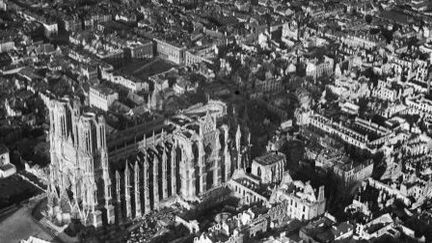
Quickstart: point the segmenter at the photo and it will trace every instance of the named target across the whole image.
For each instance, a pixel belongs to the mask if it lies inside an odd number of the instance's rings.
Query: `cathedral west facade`
[[[60,100],[49,100],[48,104],[50,124],[50,155],[51,159],[48,190],[48,215],[55,218],[61,222],[67,222],[71,217],[80,219],[86,225],[100,226],[103,222],[114,223],[114,207],[112,203],[111,183],[106,142],[106,126],[104,118],[93,113],[83,113],[78,101],[65,98]]]
[[[210,190],[224,185],[230,178],[235,169],[244,168],[244,157],[242,152],[240,127],[230,129],[223,121],[227,114],[227,105],[219,101],[210,101],[204,105],[200,104],[182,111],[153,128],[145,127],[137,128],[132,132],[118,133],[107,135],[107,125],[103,116],[90,112],[84,112],[77,102],[66,98],[61,100],[55,99],[49,100],[51,157],[48,211],[49,215],[59,221],[66,222],[71,218],[79,218],[83,224],[97,227],[140,217],[154,210],[158,210],[161,204],[175,197],[187,201],[198,201],[201,196]]]

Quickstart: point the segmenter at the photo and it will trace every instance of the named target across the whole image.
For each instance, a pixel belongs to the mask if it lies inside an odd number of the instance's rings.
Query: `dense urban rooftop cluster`
[[[7,233],[5,241],[35,242],[37,236],[47,241],[78,242],[189,242],[200,243],[223,242],[432,242],[432,4],[426,0],[313,0],[153,0],[69,1],[0,0],[0,191],[0,235],[11,226],[1,220],[32,205],[32,231],[19,236]]]

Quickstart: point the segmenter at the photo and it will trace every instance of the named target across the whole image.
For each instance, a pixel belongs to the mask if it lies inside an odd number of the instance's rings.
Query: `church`
[[[139,218],[153,210],[158,210],[162,203],[172,198],[178,198],[188,202],[199,201],[200,196],[213,189],[223,186],[231,177],[235,169],[245,168],[245,150],[241,143],[241,136],[240,126],[231,129],[226,123],[227,105],[220,101],[210,100],[205,104],[198,104],[181,111],[159,124],[152,125],[146,124],[108,134],[110,129],[103,115],[92,112],[86,112],[77,100],[66,98],[59,99],[53,98],[48,101],[50,121],[50,146],[51,159],[48,192],[48,215],[59,223],[68,223],[72,218],[79,219],[86,225],[100,226]]]

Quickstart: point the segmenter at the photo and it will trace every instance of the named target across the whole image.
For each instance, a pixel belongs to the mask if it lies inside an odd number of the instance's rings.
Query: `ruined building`
[[[79,218],[84,224],[98,226],[140,217],[159,208],[162,202],[174,197],[189,201],[196,201],[209,190],[221,186],[230,179],[235,169],[244,167],[243,153],[238,151],[245,151],[241,143],[241,132],[238,126],[234,132],[223,122],[227,115],[227,105],[219,101],[209,101],[206,105],[199,104],[182,111],[177,115],[156,124],[146,124],[108,134],[108,128],[103,116],[90,112],[84,112],[77,101],[66,99],[49,99],[51,158],[48,212],[51,217],[64,223],[73,218]]]

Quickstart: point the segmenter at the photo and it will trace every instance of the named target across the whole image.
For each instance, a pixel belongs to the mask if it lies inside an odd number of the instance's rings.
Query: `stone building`
[[[260,178],[262,183],[266,184],[281,181],[285,166],[286,162],[286,157],[283,153],[275,152],[271,152],[259,157],[255,158],[252,163],[252,173]]]
[[[318,58],[312,59],[307,61],[306,66],[306,75],[313,78],[314,79],[316,79],[325,75],[329,75],[333,74],[334,59],[326,56],[321,60],[317,59]]]
[[[324,186],[320,186],[318,191],[311,186],[309,182],[304,183],[301,181],[294,181],[291,177],[288,172],[286,172],[281,183],[272,193],[270,199],[270,203],[280,203],[286,201],[287,203],[287,213],[289,217],[294,218],[301,220],[309,220],[324,214],[326,201],[324,194]]]
[[[199,104],[182,111],[178,115],[152,125],[139,126],[107,137],[104,117],[90,112],[83,113],[78,101],[65,98],[60,100],[56,99],[49,100],[51,156],[48,214],[62,223],[67,223],[71,217],[80,219],[84,224],[97,226],[133,219],[158,209],[163,201],[171,197],[178,196],[187,201],[195,201],[209,190],[219,187],[229,180],[234,170],[242,166],[236,161],[242,161],[242,155],[237,156],[237,151],[241,151],[240,138],[242,133],[238,127],[235,139],[230,138],[229,127],[221,121],[227,114],[227,105],[219,101],[209,101],[206,105]]]
[[[114,210],[111,198],[111,179],[109,175],[108,156],[106,145],[106,129],[104,117],[91,113],[82,113],[78,101],[65,98],[59,100],[50,100],[48,104],[50,125],[50,155],[51,159],[48,191],[48,215],[54,218],[60,223],[67,223],[71,217],[80,219],[84,225],[102,226],[103,222],[110,223],[114,222]]]
[[[105,86],[101,85],[95,85],[97,86],[90,87],[89,94],[89,105],[95,107],[96,107],[104,111],[108,111],[109,107],[113,104],[114,101],[118,100],[118,93],[111,89]]]
[[[284,171],[285,171],[286,158],[285,154],[278,152],[269,152],[262,156],[255,158],[252,163],[251,170],[251,174],[246,173],[243,169],[238,170],[233,173],[231,178],[227,184],[228,187],[233,191],[233,195],[241,199],[241,204],[247,205],[254,204],[260,204],[269,205],[269,199],[271,195],[271,191],[269,189],[268,185],[278,183],[282,180]],[[241,159],[237,160],[241,162]]]
[[[339,163],[335,165],[334,165],[333,169],[335,173],[341,177],[345,182],[360,181],[364,180],[372,176],[374,165],[372,160],[368,160],[362,163],[357,163],[357,164],[351,161],[351,162],[343,164],[344,163]]]
[[[260,236],[271,228],[276,228],[282,226],[291,219],[287,215],[287,202],[283,202],[279,204],[274,205],[265,212],[256,209],[258,208],[250,208],[230,218],[225,219],[215,224],[206,231],[194,238],[194,243],[201,243],[224,242],[228,243],[255,242]]]
[[[177,64],[183,64],[184,60],[184,56],[185,48],[166,42],[165,41],[154,38],[154,40],[156,43],[156,51],[157,55],[164,59],[171,61]]]
[[[128,46],[127,48],[129,51],[131,59],[132,58],[144,59],[145,58],[151,58],[154,56],[153,53],[153,42],[151,41],[138,41],[134,42],[128,42]]]
[[[258,179],[246,173],[242,170],[240,170],[233,174],[232,178],[227,184],[229,188],[233,191],[233,195],[241,199],[241,204],[247,205],[254,204],[260,204],[268,205],[268,200],[270,196],[270,192],[267,190],[266,186],[262,185]]]
[[[208,229],[208,231],[202,233],[198,236],[194,238],[194,243],[211,243],[216,242],[237,243],[248,242],[258,234],[266,232],[268,228],[269,223],[268,222],[269,218],[269,214],[260,214],[258,215],[249,208],[249,209],[238,214],[221,222],[216,224]]]
[[[9,150],[4,144],[0,144],[0,178],[5,178],[10,176],[16,173],[16,169],[15,165],[11,164],[10,161]]]

